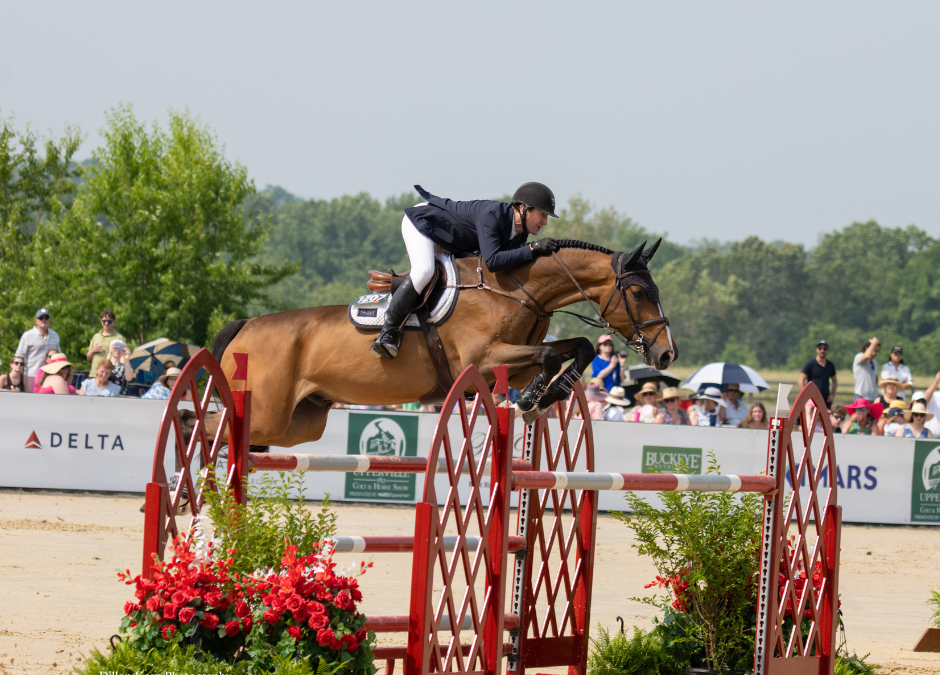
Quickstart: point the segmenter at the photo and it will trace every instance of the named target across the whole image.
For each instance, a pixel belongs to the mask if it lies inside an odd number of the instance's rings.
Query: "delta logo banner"
[[[912,493],[911,522],[940,522],[940,444],[936,441],[916,441],[912,474]]]
[[[347,455],[370,455],[408,457],[418,456],[418,416],[389,415],[350,412],[348,418]],[[365,474],[347,473],[345,481],[345,499],[372,499],[411,502],[415,501],[416,474]]]

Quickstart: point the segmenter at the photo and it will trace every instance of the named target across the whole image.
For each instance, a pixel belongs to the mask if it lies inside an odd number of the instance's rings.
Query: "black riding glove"
[[[552,238],[543,238],[532,243],[531,248],[534,256],[540,256],[549,254],[558,251],[560,247],[558,241]]]

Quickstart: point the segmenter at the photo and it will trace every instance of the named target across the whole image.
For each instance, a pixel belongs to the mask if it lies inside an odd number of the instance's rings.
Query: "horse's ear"
[[[643,253],[643,257],[648,264],[649,262],[659,247],[662,241],[662,238],[659,238],[650,249]]]
[[[625,269],[629,269],[633,267],[642,255],[643,254],[643,250],[646,244],[646,240],[631,252],[626,260],[623,265]]]

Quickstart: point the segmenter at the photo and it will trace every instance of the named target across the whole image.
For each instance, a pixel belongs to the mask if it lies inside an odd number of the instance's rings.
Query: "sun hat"
[[[871,417],[874,419],[880,418],[883,408],[882,404],[878,403],[871,404],[867,399],[859,398],[852,404],[844,407],[849,414],[853,414],[860,409],[866,409]]]
[[[902,384],[895,375],[887,375],[881,379],[878,383],[878,388],[883,390],[886,384],[895,384],[899,390],[904,386]]]
[[[603,334],[598,338],[597,343],[598,346],[605,342],[606,342],[610,341],[612,344],[612,336],[609,334]]]
[[[710,386],[699,392],[693,396],[693,400],[710,400],[715,402],[721,406],[725,406],[726,405],[724,401],[721,397],[721,393],[718,387]]]
[[[109,346],[109,350],[115,348],[117,348],[120,352],[127,348],[127,344],[123,340],[119,339],[115,339],[110,342]]]
[[[924,421],[926,422],[933,419],[934,415],[927,412],[926,405],[919,401],[913,403],[910,410],[904,412],[904,419],[908,422],[910,422],[914,413],[926,414]]]
[[[611,388],[610,393],[605,399],[606,402],[618,406],[629,406],[632,404],[625,399],[625,391],[623,387],[616,386]]]
[[[69,362],[65,354],[61,353],[54,353],[47,364],[43,365],[40,369],[47,374],[54,374],[59,372],[63,368],[69,366],[74,367],[74,365]]]
[[[678,389],[675,387],[668,387],[663,390],[662,394],[658,398],[658,400],[662,401],[666,399],[671,399],[673,398],[678,399],[679,397]]]
[[[919,392],[914,392],[912,395],[912,401],[922,400],[926,402],[926,393],[922,391],[917,391]]]
[[[883,416],[890,420],[899,417],[903,416],[905,412],[903,408],[891,406],[885,412]]]
[[[601,386],[596,382],[590,382],[585,389],[585,396],[588,401],[593,401],[602,402],[606,400],[607,392],[601,388]]]
[[[641,404],[643,403],[643,395],[650,392],[658,395],[658,388],[656,382],[649,381],[644,384],[634,397],[637,402]]]
[[[166,381],[171,377],[177,377],[181,374],[181,370],[179,368],[171,367],[163,375],[158,378],[158,381],[166,387]]]

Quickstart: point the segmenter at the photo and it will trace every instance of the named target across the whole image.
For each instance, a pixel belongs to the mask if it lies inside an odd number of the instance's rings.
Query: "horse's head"
[[[648,264],[661,243],[661,239],[648,249],[644,251],[645,242],[630,253],[614,252],[611,257],[611,263],[615,276],[615,285],[608,306],[613,306],[613,310],[605,318],[625,338],[636,351],[643,354],[646,365],[662,370],[666,368],[678,358],[678,349],[672,337],[668,321],[662,311],[658,289],[648,268]],[[623,303],[616,302],[614,298],[618,293]]]

